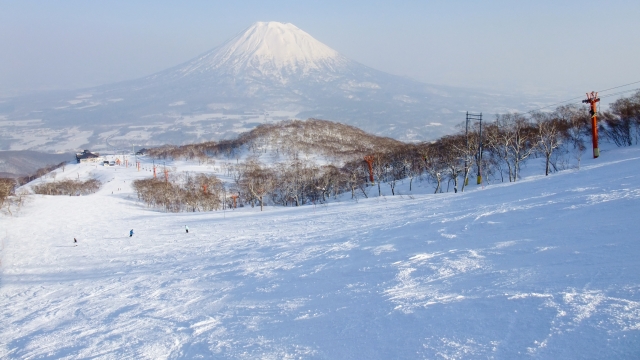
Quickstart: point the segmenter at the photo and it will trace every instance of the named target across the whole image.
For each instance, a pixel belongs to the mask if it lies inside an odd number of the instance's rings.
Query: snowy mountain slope
[[[561,172],[547,177],[533,176],[518,182],[471,188],[467,193],[430,195],[432,188],[423,182],[413,195],[390,196],[296,208],[266,207],[265,213],[249,207],[227,212],[170,214],[153,211],[136,202],[129,186],[132,179],[149,176],[149,172],[85,165],[69,166],[58,178],[99,177],[105,184],[98,194],[84,197],[37,196],[15,217],[0,217],[1,258],[0,299],[0,357],[7,358],[252,358],[525,358],[636,358],[640,351],[640,273],[637,210],[640,203],[640,148],[605,150],[600,158],[583,160],[582,169]],[[196,163],[171,163],[180,170],[196,170]],[[72,247],[72,238],[79,238],[79,247]],[[136,235],[127,237],[132,227]]]
[[[347,58],[293,25],[274,22],[258,22],[225,43],[185,63],[144,78],[75,91],[33,95],[0,101],[0,123],[1,149],[78,149],[83,146],[107,147],[105,139],[109,137],[124,144],[181,144],[185,142],[227,138],[262,123],[293,118],[304,119],[312,117],[342,122],[378,134],[405,140],[421,140],[452,132],[455,125],[464,121],[464,111],[483,111],[487,113],[498,113],[513,109],[528,110],[539,105],[539,99],[427,84],[381,72]]]
[[[311,72],[330,73],[344,67],[349,63],[348,59],[290,23],[284,24],[276,22],[258,22],[253,25],[220,47],[180,67],[176,73],[186,76],[193,74],[203,74],[213,70],[222,69],[234,75],[248,75],[272,77],[279,79],[284,82],[288,81],[288,76],[300,75],[308,77]]]

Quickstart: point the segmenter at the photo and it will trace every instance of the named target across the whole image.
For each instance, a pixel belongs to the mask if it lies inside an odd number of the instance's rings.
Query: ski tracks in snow
[[[0,300],[0,357],[106,358],[445,358],[486,357],[502,358],[613,355],[623,357],[637,354],[640,326],[640,268],[635,257],[640,249],[635,236],[640,230],[636,215],[640,186],[633,182],[634,166],[619,168],[600,166],[519,183],[495,186],[458,194],[418,195],[363,199],[356,203],[344,201],[321,207],[247,209],[226,212],[166,214],[148,210],[122,194],[113,197],[108,190],[89,197],[39,197],[14,218],[1,220],[8,230],[2,257]],[[614,169],[619,172],[610,182],[601,182]],[[79,239],[79,246],[71,247],[73,236]],[[184,235],[184,224],[192,231]],[[136,235],[127,237],[132,227]]]

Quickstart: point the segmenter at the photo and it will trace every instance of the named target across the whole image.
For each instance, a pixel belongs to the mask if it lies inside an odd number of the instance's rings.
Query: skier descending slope
[[[130,235],[130,237],[132,237],[134,233],[132,228],[129,233]]]
[[[188,226],[185,225],[185,229],[187,234],[189,233],[189,229]]]

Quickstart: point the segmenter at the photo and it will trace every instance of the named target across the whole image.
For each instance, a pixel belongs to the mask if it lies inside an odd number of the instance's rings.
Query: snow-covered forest
[[[410,191],[415,178],[432,184],[434,193],[464,191],[469,182],[489,184],[518,181],[521,169],[532,159],[543,159],[543,166],[534,170],[547,175],[554,172],[579,167],[591,144],[591,117],[586,106],[560,106],[554,112],[536,112],[528,114],[511,113],[461,127],[460,131],[432,142],[406,143],[369,134],[351,126],[319,120],[291,121],[263,125],[232,140],[177,146],[165,146],[149,150],[148,155],[159,161],[183,159],[205,164],[218,159],[226,177],[232,180],[225,184],[212,175],[166,172],[162,178],[139,180],[133,185],[140,199],[148,205],[171,211],[194,211],[217,210],[233,206],[281,205],[296,206],[328,202],[347,192],[352,199],[381,195],[384,186],[394,195],[398,181],[408,179]],[[640,132],[640,92],[628,98],[622,98],[601,114],[600,137],[617,146],[637,145]]]

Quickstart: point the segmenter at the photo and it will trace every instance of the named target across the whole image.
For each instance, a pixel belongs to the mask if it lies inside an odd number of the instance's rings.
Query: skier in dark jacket
[[[132,228],[130,231],[130,237],[132,237],[134,233]]]
[[[77,246],[77,241],[75,237],[74,240],[74,245]]]

